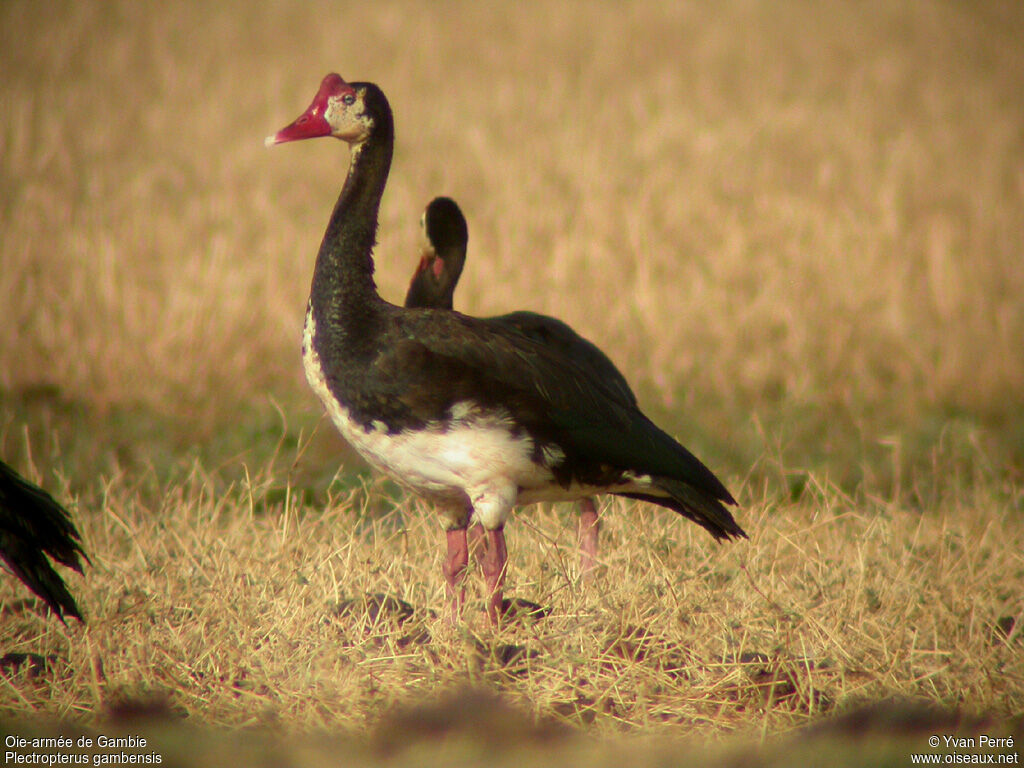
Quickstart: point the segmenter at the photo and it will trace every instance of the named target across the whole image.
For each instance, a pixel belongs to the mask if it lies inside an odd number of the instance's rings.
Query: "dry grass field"
[[[0,661],[0,731],[146,732],[172,765],[458,764],[503,751],[507,763],[680,764],[864,764],[864,740],[840,757],[805,734],[869,703],[902,701],[841,734],[897,733],[869,762],[905,765],[932,732],[1024,732],[1024,98],[1024,8],[1018,2],[784,2],[266,3],[3,2],[0,10],[0,455],[71,507],[94,565],[68,580],[89,621],[67,626],[39,614],[20,583],[0,576],[0,654],[39,654],[47,663]],[[433,613],[443,601],[440,526],[425,506],[367,471],[334,434],[303,378],[298,343],[314,256],[349,159],[340,142],[310,142],[266,151],[262,138],[297,116],[330,70],[383,87],[397,116],[396,156],[382,208],[376,267],[381,294],[400,301],[416,259],[419,212],[438,193],[456,197],[470,221],[470,254],[456,304],[471,315],[531,309],[559,316],[605,349],[635,387],[645,410],[705,460],[737,495],[748,541],[722,547],[671,513],[619,500],[605,506],[601,573],[589,588],[578,577],[571,505],[524,509],[510,524],[510,593],[550,607],[551,615],[490,631],[477,604],[457,630]],[[368,621],[365,596],[381,593],[405,600],[414,610]],[[924,717],[920,705],[955,714]]]

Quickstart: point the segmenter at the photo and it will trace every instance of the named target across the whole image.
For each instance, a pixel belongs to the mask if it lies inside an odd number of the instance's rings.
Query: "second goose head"
[[[405,303],[406,307],[429,307],[449,310],[453,308],[453,295],[465,263],[468,238],[467,222],[457,204],[449,197],[437,197],[428,204],[421,219],[421,257],[420,262],[411,280]]]

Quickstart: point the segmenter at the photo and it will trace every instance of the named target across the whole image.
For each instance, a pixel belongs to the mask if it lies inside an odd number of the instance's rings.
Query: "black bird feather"
[[[82,574],[82,560],[89,562],[80,545],[80,536],[66,510],[44,490],[28,482],[5,463],[0,462],[0,557],[17,577],[42,599],[61,620],[67,615],[83,620],[78,607],[60,575],[55,571],[49,558]]]

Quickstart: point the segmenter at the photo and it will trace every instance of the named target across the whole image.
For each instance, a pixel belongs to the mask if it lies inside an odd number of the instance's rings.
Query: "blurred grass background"
[[[631,577],[643,594],[602,602],[611,612],[653,621],[638,605],[662,604],[686,568],[734,591],[726,627],[707,617],[666,630],[678,645],[693,640],[711,656],[719,636],[745,649],[741,624],[762,621],[759,653],[778,643],[799,657],[806,615],[817,616],[811,637],[854,667],[876,670],[868,685],[840,675],[832,698],[899,691],[1014,711],[1024,685],[987,639],[1000,615],[1018,615],[1024,418],[1024,11],[1019,2],[569,2],[175,3],[6,1],[0,17],[0,456],[75,505],[95,562],[84,601],[100,627],[89,651],[75,646],[78,692],[11,700],[81,717],[130,680],[150,680],[116,629],[134,616],[189,622],[228,610],[216,602],[181,615],[217,541],[229,585],[250,584],[265,536],[287,533],[297,510],[323,512],[339,532],[311,554],[310,532],[286,548],[269,594],[295,596],[294,570],[331,596],[357,585],[368,562],[373,584],[431,603],[441,592],[431,532],[396,559],[360,522],[410,504],[379,481],[364,499],[357,461],[334,434],[303,378],[298,343],[313,259],[348,162],[341,144],[317,141],[267,152],[261,140],[304,110],[325,72],[377,82],[389,96],[397,121],[396,156],[382,208],[377,264],[381,294],[400,302],[415,262],[420,211],[438,193],[457,198],[470,222],[470,251],[456,306],[472,315],[531,309],[556,315],[599,344],[632,382],[646,411],[706,461],[742,499],[739,518],[765,556],[689,545],[692,533],[670,518],[617,505],[608,529],[610,568],[651,567]],[[513,573],[534,590],[556,565],[523,552],[539,537],[555,552],[572,547],[558,521],[538,513],[539,523],[520,524]],[[248,722],[245,710],[197,685],[224,670],[151,674],[200,691],[187,707],[228,723]],[[663,703],[675,716],[724,728],[759,728],[761,721],[709,712],[717,677],[691,701]],[[888,644],[909,594],[915,584],[921,632]],[[353,572],[312,575],[348,547],[370,547]],[[650,725],[643,683],[635,701],[607,727]],[[267,639],[249,627],[217,638],[254,655]],[[162,641],[167,657],[211,641],[201,620],[195,637]],[[106,681],[88,672],[88,658],[127,653]],[[369,691],[350,717],[363,723],[381,694]],[[698,593],[699,613],[722,610],[711,593]],[[953,636],[956,652],[919,668]],[[990,661],[1006,675],[997,683],[979,670]],[[686,593],[669,609],[690,616]],[[843,646],[851,620],[862,632]],[[311,722],[335,722],[318,709]]]

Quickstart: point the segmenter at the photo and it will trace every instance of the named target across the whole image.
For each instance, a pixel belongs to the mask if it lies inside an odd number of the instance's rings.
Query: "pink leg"
[[[599,517],[593,498],[586,498],[579,501],[580,512],[578,534],[578,538],[580,550],[581,572],[585,581],[590,581],[597,565],[598,545],[598,537],[600,526]]]
[[[470,557],[479,562],[481,556],[481,552],[487,545],[484,528],[479,522],[471,526],[468,533]]]
[[[463,583],[468,562],[468,550],[467,531],[464,527],[447,531],[447,558],[443,565],[443,570],[447,585],[447,591],[451,603],[452,613],[451,618],[453,623],[457,623],[465,596],[465,588]]]
[[[488,605],[488,613],[493,625],[498,625],[502,607],[502,590],[505,576],[507,553],[503,527],[485,532],[487,545],[483,554],[482,567],[490,597]]]

